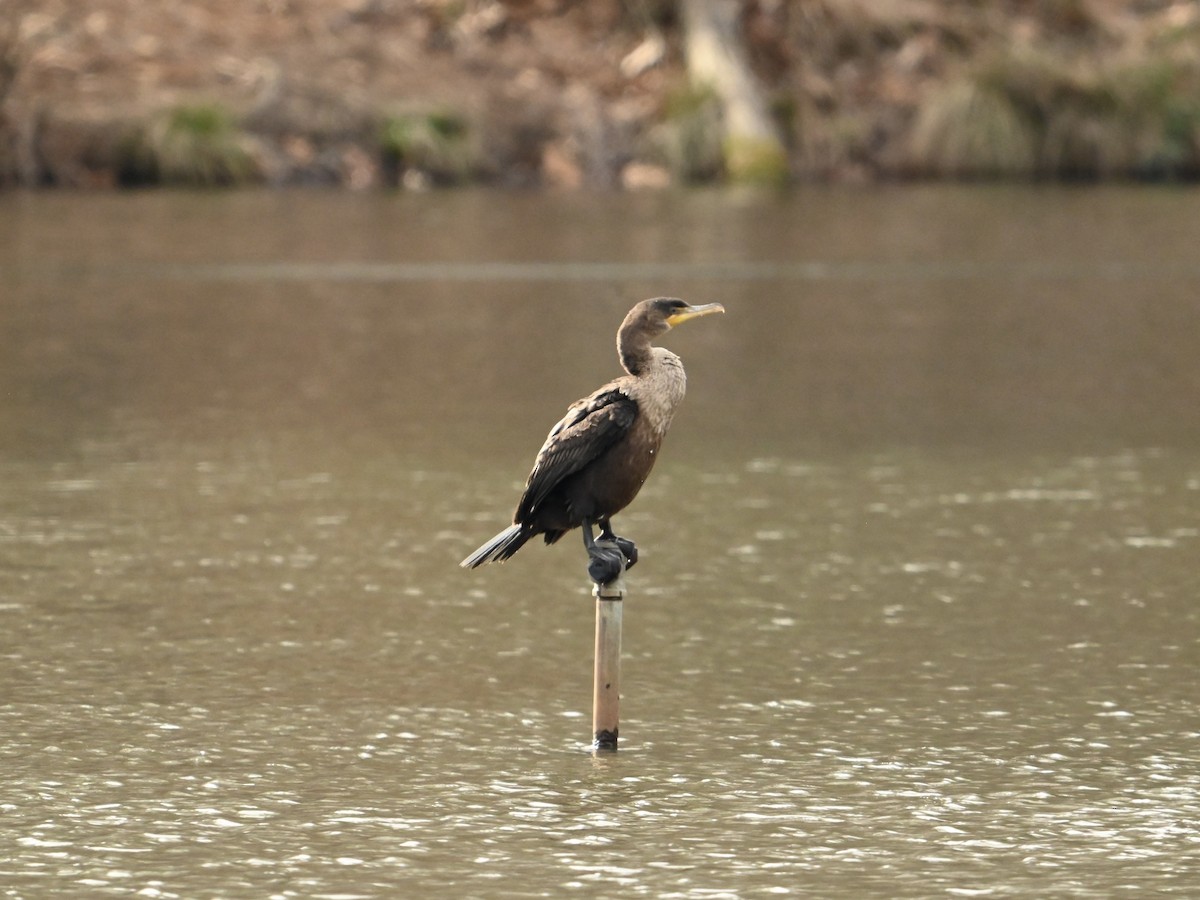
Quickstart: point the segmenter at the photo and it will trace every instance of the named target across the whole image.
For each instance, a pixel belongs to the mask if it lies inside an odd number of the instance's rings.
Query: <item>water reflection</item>
[[[14,215],[0,223],[0,733],[5,885],[15,893],[160,896],[540,896],[610,889],[669,897],[1194,894],[1198,818],[1195,563],[1200,534],[1195,275],[1187,229],[1197,202],[1187,194],[914,192],[729,201],[716,195],[595,199],[481,195],[394,199],[283,195],[4,198]],[[611,334],[632,297],[666,292],[727,305],[719,326],[670,336],[690,368],[690,394],[654,475],[621,524],[643,547],[626,621],[622,753],[588,757],[592,616],[578,546],[532,547],[510,565],[467,575],[455,562],[504,522],[541,435],[567,402],[616,370]],[[543,279],[397,278],[390,266],[441,266],[462,259],[549,266]],[[575,259],[613,260],[614,285],[568,272]],[[771,277],[741,272],[742,259],[766,261]]]

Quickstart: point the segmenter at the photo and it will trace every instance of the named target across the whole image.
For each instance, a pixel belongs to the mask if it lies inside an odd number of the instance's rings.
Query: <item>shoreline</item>
[[[720,108],[712,91],[689,80],[682,25],[674,3],[405,0],[291,0],[183,2],[153,9],[135,0],[94,0],[80,17],[67,0],[12,0],[14,16],[0,27],[0,187],[106,189],[149,186],[320,185],[359,190],[474,184],[557,189],[652,189],[727,181]],[[1136,6],[1111,0],[963,5],[905,0],[884,4],[831,0],[801,5],[762,0],[741,4],[740,39],[786,150],[786,180],[793,183],[928,180],[1200,181],[1200,7],[1180,0],[1148,0]]]

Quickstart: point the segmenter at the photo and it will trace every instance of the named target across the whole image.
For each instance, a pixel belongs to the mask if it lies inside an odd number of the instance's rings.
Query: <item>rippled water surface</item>
[[[1200,896],[1200,451],[1200,268],[1194,246],[1200,194],[1183,191],[1018,191],[981,189],[567,197],[465,193],[367,198],[327,194],[0,196],[0,896],[177,897],[671,897]],[[618,525],[642,547],[626,600],[621,751],[591,755],[592,608],[578,539],[526,549],[508,565],[464,573],[457,560],[506,523],[535,450],[566,404],[616,373],[613,331],[631,301],[658,293],[726,304],[728,315],[689,324],[665,340],[689,365],[689,395],[649,484]]]

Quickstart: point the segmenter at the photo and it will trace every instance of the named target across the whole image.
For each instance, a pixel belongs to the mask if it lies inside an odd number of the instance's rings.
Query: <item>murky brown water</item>
[[[664,897],[1196,896],[1200,889],[1200,611],[1200,268],[1195,245],[1196,191],[1017,191],[977,188],[802,192],[782,199],[712,193],[647,197],[461,194],[367,198],[325,194],[0,196],[0,882],[5,896],[314,897],[626,895]],[[566,403],[614,374],[613,329],[631,301],[662,292],[726,304],[728,315],[686,326],[668,340],[689,364],[690,394],[648,488],[619,523],[642,547],[626,611],[622,751],[599,759],[589,753],[592,608],[577,540],[526,550],[508,565],[464,573],[456,561],[505,523],[535,449]]]

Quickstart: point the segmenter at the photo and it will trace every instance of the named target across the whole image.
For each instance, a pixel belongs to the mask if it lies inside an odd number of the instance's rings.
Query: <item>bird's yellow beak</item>
[[[666,321],[669,326],[673,327],[694,318],[716,313],[725,313],[724,307],[718,302],[709,304],[690,306],[667,317]]]

